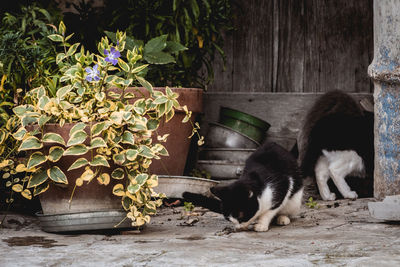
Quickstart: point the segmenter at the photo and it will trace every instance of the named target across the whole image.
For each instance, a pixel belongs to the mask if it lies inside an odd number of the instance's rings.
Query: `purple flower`
[[[100,79],[99,74],[98,65],[95,65],[93,68],[87,67],[86,66],[85,71],[89,74],[86,76],[86,80],[90,82],[93,81],[99,81]]]
[[[120,52],[113,47],[111,47],[110,51],[108,51],[105,49],[104,48],[104,53],[107,57],[106,56],[105,61],[109,62],[114,65],[116,65],[118,63],[118,59],[120,56]]]

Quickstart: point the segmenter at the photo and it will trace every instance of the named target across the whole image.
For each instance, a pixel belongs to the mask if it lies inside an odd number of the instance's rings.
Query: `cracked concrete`
[[[232,232],[230,223],[220,215],[197,207],[191,216],[183,215],[183,208],[162,208],[157,216],[153,217],[152,222],[140,232],[136,231],[126,231],[115,233],[68,234],[69,235],[53,234],[41,231],[36,218],[13,214],[7,216],[5,227],[0,230],[0,266],[169,266],[316,266],[400,266],[400,225],[374,219],[369,215],[367,203],[373,199],[360,199],[355,201],[343,200],[326,202],[318,201],[319,209],[303,208],[302,213],[288,226],[273,225],[268,232],[260,233],[250,231],[242,232]]]

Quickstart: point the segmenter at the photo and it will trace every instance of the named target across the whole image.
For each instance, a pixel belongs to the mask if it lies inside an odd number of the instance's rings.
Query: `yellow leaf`
[[[89,167],[81,176],[80,178],[84,181],[91,181],[94,177],[94,173]]]
[[[151,178],[147,180],[147,184],[149,188],[150,186],[150,188],[158,186],[158,177],[156,175],[153,175],[150,177]]]
[[[112,191],[114,195],[119,196],[124,196],[125,194],[124,188],[122,184],[118,184],[114,186]]]
[[[135,218],[132,212],[128,212],[130,213],[127,213],[127,218],[132,219],[130,220],[135,220]]]
[[[145,224],[145,222],[144,218],[140,217],[136,218],[136,220],[133,224],[136,226],[141,226]]]
[[[22,193],[21,191],[21,195],[27,199],[31,200],[32,199],[32,195],[30,191],[31,190],[25,189]]]
[[[79,178],[78,179],[77,178],[75,182],[77,186],[82,186],[83,184],[83,179]]]
[[[108,185],[110,181],[110,175],[106,173],[102,173],[99,177],[97,177],[98,182],[103,185]]]
[[[16,192],[22,192],[23,190],[23,188],[21,184],[16,184],[12,186],[12,190]]]
[[[137,200],[136,196],[132,195],[129,191],[126,191],[126,196],[133,200],[135,203]]]
[[[18,166],[17,164],[15,171],[16,169],[17,174],[19,172],[23,172],[27,170],[24,164],[20,164]]]

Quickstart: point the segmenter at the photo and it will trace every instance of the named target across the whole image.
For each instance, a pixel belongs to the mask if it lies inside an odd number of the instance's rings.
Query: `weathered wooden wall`
[[[335,89],[339,89],[351,92],[372,92],[372,85],[367,74],[367,68],[373,58],[373,15],[372,0],[238,0],[239,5],[235,12],[237,17],[235,20],[236,30],[233,34],[227,37],[225,48],[227,56],[226,71],[222,71],[223,67],[220,60],[215,63],[215,82],[207,89],[211,92],[224,91],[243,92],[323,92]]]

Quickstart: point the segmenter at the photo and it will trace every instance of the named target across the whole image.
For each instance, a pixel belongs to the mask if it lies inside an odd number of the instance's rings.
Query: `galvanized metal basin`
[[[186,191],[188,192],[200,194],[211,197],[212,195],[210,191],[210,188],[217,185],[219,182],[213,180],[195,177],[185,176],[178,176],[158,175],[158,186],[153,189],[157,192],[165,193],[168,198],[182,198],[182,193]]]
[[[130,219],[126,219],[126,212],[122,210],[113,210],[111,211],[105,211],[85,212],[65,214],[45,215],[41,213],[36,214],[40,221],[40,225],[42,229],[47,232],[60,232],[83,231],[99,230],[112,229],[119,229],[132,228]]]
[[[197,168],[201,170],[204,170],[210,173],[212,178],[224,180],[225,179],[232,179],[239,178],[241,175],[243,171],[245,166],[244,163],[239,163],[231,162],[224,160],[198,160],[197,163]]]
[[[241,148],[252,149],[257,148],[260,144],[256,141],[230,128],[217,123],[209,123],[209,127],[208,132],[205,139],[205,146],[212,148]]]
[[[252,149],[232,148],[206,148],[199,152],[199,159],[204,160],[223,160],[231,162],[242,163],[244,163],[247,159],[256,149]]]

